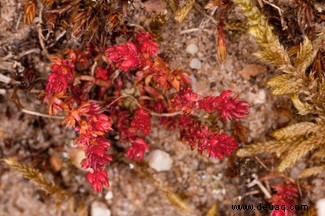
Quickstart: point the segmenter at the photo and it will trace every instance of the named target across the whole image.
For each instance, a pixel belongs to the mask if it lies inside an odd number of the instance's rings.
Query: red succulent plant
[[[203,97],[192,90],[189,74],[181,69],[171,70],[163,59],[158,56],[158,46],[153,35],[143,31],[138,31],[132,41],[107,47],[105,51],[104,62],[98,61],[99,49],[89,45],[85,50],[67,50],[65,58],[57,57],[52,59],[52,72],[49,76],[45,91],[42,95],[45,102],[49,104],[49,113],[54,114],[64,111],[66,116],[62,123],[75,129],[77,137],[74,141],[78,147],[84,149],[86,157],[82,162],[82,167],[88,170],[87,179],[95,191],[99,191],[108,186],[108,175],[105,169],[106,165],[112,161],[112,157],[108,152],[117,140],[126,144],[131,144],[126,150],[126,156],[133,160],[142,160],[149,146],[144,137],[150,134],[152,126],[151,122],[152,118],[158,119],[162,125],[169,129],[179,129],[181,140],[200,153],[206,152],[210,157],[221,159],[225,156],[230,156],[238,145],[233,138],[210,124],[202,123],[199,117],[200,113],[204,111],[212,115],[219,116],[225,120],[242,118],[248,114],[249,105],[236,97],[232,97],[232,91],[225,91],[219,96],[211,96]],[[121,73],[112,73],[116,69]],[[109,133],[116,134],[110,137]],[[85,74],[88,69],[89,75]]]

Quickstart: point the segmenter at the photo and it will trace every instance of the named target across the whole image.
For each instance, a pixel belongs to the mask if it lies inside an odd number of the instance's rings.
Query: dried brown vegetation
[[[250,33],[256,40],[263,49],[255,54],[259,60],[269,65],[276,67],[281,74],[274,77],[269,80],[268,85],[272,87],[272,93],[275,95],[290,95],[294,105],[300,115],[310,115],[310,121],[300,122],[280,129],[272,133],[274,140],[247,146],[237,152],[238,157],[248,156],[260,153],[274,153],[282,159],[278,169],[281,172],[294,166],[297,161],[311,154],[315,160],[316,167],[309,168],[301,173],[301,177],[317,174],[324,170],[324,160],[321,159],[325,143],[325,85],[324,68],[322,63],[325,57],[319,53],[324,52],[325,38],[325,31],[324,27],[317,28],[315,37],[311,38],[305,37],[298,49],[283,46],[280,42],[278,37],[273,33],[271,26],[255,5],[249,0],[233,0],[243,11],[248,21]],[[286,50],[292,50],[291,54]],[[307,16],[306,20],[311,20]]]

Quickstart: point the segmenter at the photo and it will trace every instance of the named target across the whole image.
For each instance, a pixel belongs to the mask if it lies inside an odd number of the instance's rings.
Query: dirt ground
[[[151,150],[159,149],[168,153],[174,161],[169,171],[159,172],[125,160],[116,160],[107,167],[111,187],[100,193],[93,192],[86,179],[84,172],[80,170],[71,162],[70,155],[75,135],[72,129],[63,127],[60,120],[27,114],[19,110],[12,99],[14,89],[10,84],[0,83],[0,158],[12,157],[42,171],[49,180],[53,180],[57,185],[76,194],[76,202],[85,204],[85,210],[77,215],[91,214],[91,209],[98,203],[111,211],[112,216],[152,216],[162,216],[166,215],[181,216],[205,215],[214,203],[218,208],[217,215],[264,215],[266,213],[234,211],[230,205],[267,203],[265,195],[257,185],[249,188],[246,185],[256,177],[260,178],[277,169],[278,159],[274,156],[266,154],[250,158],[238,158],[234,156],[223,160],[209,158],[205,155],[200,155],[178,140],[178,134],[154,126],[150,136]],[[174,67],[180,66],[193,74],[196,90],[203,95],[218,95],[221,91],[230,89],[251,105],[250,115],[239,122],[250,130],[246,142],[239,143],[241,146],[268,139],[272,131],[296,121],[298,117],[289,98],[272,96],[265,83],[274,75],[274,69],[259,63],[252,54],[260,49],[255,41],[243,30],[226,29],[227,59],[224,65],[220,65],[216,59],[215,22],[208,17],[213,17],[211,10],[200,10],[192,9],[184,21],[177,24],[171,16],[161,30],[159,42],[160,52],[167,56]],[[10,77],[25,70],[26,65],[30,65],[31,70],[36,70],[38,83],[32,89],[21,88],[16,92],[23,107],[29,110],[45,113],[47,109],[37,97],[49,73],[49,62],[45,57],[39,42],[36,21],[31,26],[21,23],[22,5],[19,0],[1,0],[0,9],[1,16],[0,23],[0,73]],[[71,203],[67,202],[56,208],[54,201],[24,177],[1,162],[0,167],[0,216],[39,215],[71,215]],[[304,180],[300,183],[310,190],[303,192],[301,202],[311,206],[324,195],[325,174],[313,178]],[[144,10],[144,4],[136,0],[129,8],[133,17],[132,23],[148,28],[150,13]],[[178,194],[189,210],[184,210],[167,198],[166,191]],[[305,162],[299,162],[296,167],[285,173],[295,179],[300,170],[306,167]],[[239,9],[232,9],[227,15],[228,20],[239,20],[244,18]],[[196,53],[190,54],[186,50],[191,43],[199,47]],[[198,69],[190,68],[192,59],[199,60],[201,64]],[[61,44],[69,44],[74,43],[64,38]],[[286,5],[273,0],[286,11]],[[267,189],[271,190],[267,181],[263,181]],[[252,69],[257,70],[256,74],[249,73]],[[229,124],[225,131],[232,130]],[[204,5],[201,0],[199,5]]]

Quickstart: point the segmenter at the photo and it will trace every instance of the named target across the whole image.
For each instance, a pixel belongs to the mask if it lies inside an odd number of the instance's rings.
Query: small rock
[[[199,70],[200,68],[201,70],[201,61],[199,59],[195,58],[194,57],[191,61],[189,67],[190,65],[190,68]]]
[[[111,216],[111,212],[105,204],[100,202],[99,202],[96,201],[91,204],[91,216]]]
[[[249,101],[254,104],[261,104],[265,103],[266,97],[266,95],[265,90],[262,89],[260,90],[256,93],[249,92]]]
[[[110,190],[106,193],[105,198],[107,200],[112,200],[113,198],[113,194],[111,190]]]
[[[85,171],[81,166],[81,164],[82,160],[86,158],[86,155],[84,150],[76,148],[73,148],[68,150],[68,154],[70,158],[73,165],[74,165],[79,169]]]
[[[148,163],[151,168],[159,172],[162,171],[167,171],[171,169],[172,162],[173,162],[171,158],[168,153],[165,152],[160,150],[154,150],[153,152],[152,150],[148,157]]]
[[[248,80],[252,77],[254,77],[258,75],[266,72],[268,70],[263,66],[255,64],[248,64],[246,65],[245,65],[243,69],[240,72],[241,76],[246,80]]]
[[[193,74],[188,77],[190,78],[192,83],[192,87],[193,91],[195,91],[196,93],[197,87],[197,79],[196,78]]]
[[[319,216],[325,215],[325,198],[323,198],[321,199],[316,202],[316,206],[317,210]]]
[[[260,89],[256,95],[255,99],[254,100],[254,104],[261,104],[265,103],[266,97],[266,95],[265,90],[261,89],[261,91]]]
[[[55,154],[51,155],[50,159],[50,163],[52,167],[55,172],[59,172],[61,170],[63,161],[62,160],[57,153],[53,153]]]
[[[301,171],[302,170],[297,167],[295,167],[291,169],[290,173],[290,177],[294,179],[297,179]]]
[[[191,54],[192,55],[193,55],[198,52],[198,46],[195,44],[189,44],[186,49],[187,53]]]

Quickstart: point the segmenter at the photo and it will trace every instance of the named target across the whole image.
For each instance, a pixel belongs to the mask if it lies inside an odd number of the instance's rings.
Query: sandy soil
[[[205,215],[211,206],[216,203],[218,207],[218,215],[265,215],[261,213],[232,211],[231,204],[257,204],[266,201],[264,193],[256,186],[247,189],[247,184],[252,180],[254,175],[261,177],[276,169],[278,158],[268,155],[244,159],[233,157],[222,160],[208,158],[206,155],[199,155],[180,142],[177,134],[157,127],[150,133],[151,148],[165,151],[173,158],[173,164],[169,171],[157,172],[144,166],[122,159],[116,159],[107,169],[109,173],[111,187],[100,194],[93,192],[85,178],[85,173],[79,170],[70,160],[69,151],[73,148],[72,141],[75,136],[73,130],[60,126],[60,120],[39,117],[21,112],[10,99],[13,93],[13,87],[0,82],[1,93],[0,98],[0,158],[12,157],[41,170],[45,176],[63,188],[71,191],[76,194],[76,203],[85,203],[86,211],[74,215],[86,215],[91,213],[91,205],[99,202],[111,211],[111,215],[126,216],[140,215],[145,216],[153,215],[158,216],[169,215],[180,216]],[[251,104],[250,116],[240,121],[249,131],[248,139],[243,145],[267,139],[269,133],[296,120],[297,116],[289,99],[285,97],[276,97],[271,95],[266,85],[267,80],[274,75],[273,69],[259,63],[252,54],[259,49],[255,41],[244,31],[226,30],[226,40],[228,52],[227,60],[223,66],[219,65],[216,58],[216,47],[214,33],[216,27],[215,23],[194,8],[182,23],[178,24],[171,17],[161,31],[159,44],[161,53],[167,57],[172,65],[182,67],[193,74],[197,91],[203,95],[216,95],[229,88]],[[46,113],[46,107],[36,98],[49,72],[49,63],[42,52],[37,35],[36,22],[29,26],[21,23],[22,7],[20,1],[14,0],[1,1],[0,10],[1,15],[0,24],[0,72],[9,76],[20,73],[28,66],[39,81],[31,91],[27,91],[28,86],[20,86],[17,93],[23,106],[27,109]],[[71,215],[71,203],[68,202],[57,208],[53,200],[17,172],[9,169],[4,163],[0,163],[0,216],[39,215]],[[301,201],[310,205],[323,196],[325,191],[313,190],[313,188],[324,184],[325,175],[321,175],[313,179],[308,179],[300,183],[311,189],[304,193]],[[143,9],[143,4],[137,1],[130,8],[133,18],[132,23],[148,27],[150,14]],[[164,190],[178,194],[190,210],[184,211],[168,199]],[[228,20],[241,20],[243,16],[238,9],[232,9],[227,16]],[[286,173],[292,177],[306,166],[302,161],[293,171]],[[199,50],[193,55],[185,51],[189,44],[195,44]],[[201,62],[201,69],[191,69],[190,62],[195,58]],[[254,75],[247,73],[253,68],[259,71]],[[72,42],[64,39],[61,44],[68,44]],[[270,191],[269,183],[265,180],[265,184]],[[227,124],[226,131],[230,131],[231,127]],[[202,10],[208,15],[211,11]]]

